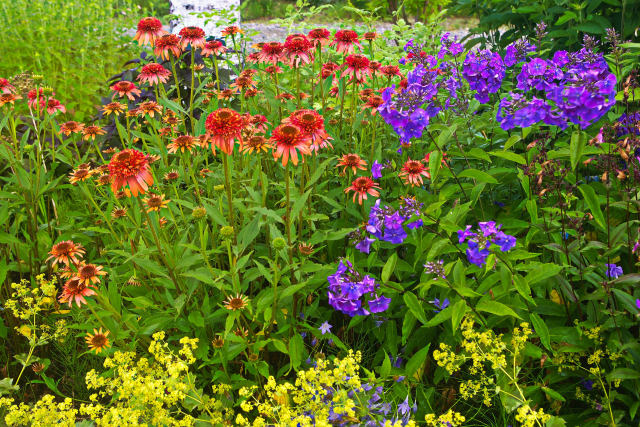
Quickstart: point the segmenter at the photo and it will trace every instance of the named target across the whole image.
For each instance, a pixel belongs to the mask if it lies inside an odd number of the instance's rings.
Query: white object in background
[[[240,5],[240,0],[170,0],[171,6],[171,13],[182,17],[181,21],[173,21],[171,27],[171,32],[177,34],[183,27],[194,26],[202,28],[207,36],[221,37],[221,31],[225,28],[226,24],[219,26],[215,25],[221,17],[215,15],[210,17],[199,17],[195,14],[203,12],[210,12],[224,10],[228,10],[233,7],[236,20],[234,24],[239,26],[240,22],[240,14],[238,9]],[[209,22],[205,24],[208,19]]]

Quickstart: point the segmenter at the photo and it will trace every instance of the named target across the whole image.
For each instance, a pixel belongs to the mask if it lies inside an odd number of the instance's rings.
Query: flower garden
[[[90,89],[103,97],[92,115],[75,116],[63,93],[38,74],[0,77],[0,369],[0,417],[7,426],[243,425],[266,426],[637,426],[640,421],[640,248],[640,78],[639,43],[626,40],[612,27],[597,37],[585,31],[575,43],[559,43],[544,21],[501,44],[488,39],[460,40],[434,25],[400,23],[382,35],[370,27],[318,28],[259,44],[231,21],[218,39],[193,26],[168,34],[159,19],[141,16],[130,47],[139,55],[103,86]]]

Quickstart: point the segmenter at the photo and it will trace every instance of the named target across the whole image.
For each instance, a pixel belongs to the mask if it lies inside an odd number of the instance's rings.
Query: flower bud
[[[276,237],[278,238],[273,239],[272,243],[272,247],[277,250],[279,250],[283,249],[286,245],[286,244],[285,240],[281,237]]]
[[[228,238],[234,235],[234,228],[231,226],[225,226],[220,229],[220,233],[223,237]]]
[[[201,219],[205,217],[207,213],[205,208],[201,206],[194,208],[192,212],[192,218],[196,219],[197,220]]]

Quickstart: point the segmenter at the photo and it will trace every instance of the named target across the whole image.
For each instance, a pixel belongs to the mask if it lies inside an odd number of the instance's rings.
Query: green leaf
[[[521,164],[526,164],[526,160],[522,155],[508,151],[492,151],[488,154],[498,157],[511,161]]]
[[[313,189],[309,189],[300,197],[296,199],[291,209],[291,216],[292,218],[296,218],[306,204],[307,200]]]
[[[244,226],[237,236],[241,248],[244,249],[248,247],[255,239],[259,233],[260,229],[260,216],[255,216],[251,222]]]
[[[575,172],[575,170],[579,161],[583,154],[587,139],[586,133],[579,131],[574,131],[571,136],[570,147],[570,159],[572,168]]]
[[[521,136],[519,135],[512,135],[505,143],[503,149],[505,151],[509,150],[514,144],[521,140]]]
[[[541,317],[534,313],[530,313],[530,319],[536,332],[542,343],[547,349],[551,351],[550,334],[547,326]]]
[[[609,381],[617,380],[638,379],[640,378],[640,371],[628,368],[617,368],[612,371],[606,376]]]
[[[432,184],[435,184],[439,174],[442,162],[442,155],[439,150],[435,150],[430,153],[429,162],[429,169],[431,176],[431,180]]]
[[[550,388],[543,386],[541,388],[550,398],[563,402],[567,401],[566,400],[561,394]]]
[[[525,278],[527,284],[531,285],[559,274],[563,267],[559,265],[552,263],[543,263],[545,264],[540,264],[528,272]]]
[[[594,189],[590,186],[586,184],[579,185],[579,188],[585,201],[590,209],[595,221],[599,225],[602,230],[605,230],[606,228],[605,218],[599,204],[598,198],[596,194]]]
[[[428,352],[430,347],[430,343],[425,347],[423,348],[411,357],[407,363],[405,370],[406,376],[410,377],[413,376],[424,363],[428,355]]]
[[[382,365],[380,369],[380,378],[382,379],[386,378],[389,374],[391,370],[391,361],[389,356],[385,350],[384,352],[384,360]]]
[[[425,324],[428,322],[426,316],[425,312],[422,305],[416,296],[416,295],[411,292],[407,292],[403,295],[403,299],[410,311],[421,323]]]
[[[460,299],[452,308],[452,316],[451,318],[453,331],[456,331],[462,319],[468,310],[468,308],[464,300]]]
[[[189,313],[188,318],[189,322],[193,324],[195,326],[202,328],[204,327],[204,319],[200,311],[194,310]]]
[[[545,427],[562,427],[566,426],[566,423],[564,419],[560,417],[556,416],[552,416],[545,424]]]
[[[485,183],[498,184],[498,181],[494,177],[483,171],[471,168],[472,169],[465,169],[457,176],[461,178],[467,177],[472,178],[481,183]]]
[[[493,314],[501,316],[511,316],[520,319],[522,318],[514,312],[510,307],[497,301],[494,301],[486,297],[481,299],[476,306],[476,310]]]
[[[388,259],[385,264],[382,271],[381,275],[381,279],[383,283],[388,281],[396,267],[398,256],[397,257],[397,252],[394,252]]]
[[[303,356],[304,341],[300,334],[296,334],[289,340],[289,354],[291,362],[292,368],[296,369],[300,366]]]

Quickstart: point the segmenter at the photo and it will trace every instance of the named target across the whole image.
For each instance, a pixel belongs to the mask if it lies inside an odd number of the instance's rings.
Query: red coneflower
[[[92,125],[83,128],[82,131],[83,136],[83,140],[95,140],[96,135],[102,135],[107,133],[103,129],[98,126]]]
[[[304,34],[292,34],[287,37],[284,44],[284,52],[290,65],[295,68],[305,65],[313,61],[313,56],[310,51],[312,47],[311,43]]]
[[[46,261],[53,259],[55,263],[64,264],[68,267],[70,262],[77,264],[84,254],[85,252],[81,244],[77,244],[70,240],[60,242],[54,245],[49,252],[49,256]]]
[[[422,175],[430,179],[430,175],[422,161],[418,160],[412,160],[409,158],[404,164],[401,171],[399,175],[403,180],[405,184],[411,184],[411,186],[422,185],[423,181]]]
[[[134,40],[137,40],[140,45],[144,45],[146,44],[153,45],[156,39],[167,33],[162,29],[162,25],[161,21],[156,18],[152,17],[145,17],[140,20],[137,26],[137,31]]]
[[[375,32],[365,32],[362,36],[363,39],[368,41],[372,41],[378,38],[378,34]]]
[[[403,77],[403,75],[400,70],[398,66],[394,65],[385,65],[387,66],[382,66],[380,69],[380,73],[388,77],[392,77],[396,76]]]
[[[206,42],[201,52],[201,55],[207,57],[214,55],[218,56],[226,52],[228,50],[220,40],[213,40]]]
[[[149,170],[149,159],[141,152],[134,149],[126,149],[113,156],[109,164],[109,171],[112,182],[112,190],[115,194],[123,187],[128,185],[134,197],[137,197],[138,193],[143,194],[147,191],[148,187],[153,184],[153,178]]]
[[[255,85],[251,77],[243,76],[238,76],[234,82],[229,86],[239,91],[250,89],[255,89]]]
[[[362,48],[358,40],[358,35],[355,31],[351,30],[338,30],[334,35],[334,37],[329,46],[335,46],[338,53],[349,54],[354,52],[356,45]]]
[[[180,38],[176,35],[172,34],[168,34],[160,37],[155,40],[154,49],[154,54],[160,57],[165,60],[170,60],[171,54],[177,58],[181,55],[182,50],[181,49]]]
[[[320,76],[324,79],[326,79],[334,74],[335,70],[336,70],[341,67],[339,67],[336,63],[330,62],[328,62],[323,64],[320,72]]]
[[[268,74],[271,75],[279,74],[283,72],[283,69],[280,67],[276,65],[273,65],[266,67],[264,71]]]
[[[339,88],[336,83],[330,88],[328,96],[329,95],[331,97],[338,97],[339,95]]]
[[[275,144],[273,154],[275,159],[283,158],[282,163],[286,167],[290,156],[294,165],[298,165],[298,150],[302,156],[312,154],[310,149],[311,141],[310,135],[304,132],[296,125],[289,123],[283,123],[274,129],[270,140]]]
[[[374,115],[377,113],[378,109],[384,102],[383,98],[381,96],[377,95],[372,95],[367,98],[366,102],[363,106],[362,108],[365,109],[371,109],[371,114]]]
[[[330,39],[330,33],[328,29],[324,28],[317,28],[312,30],[308,33],[308,37],[314,47],[320,46],[324,46],[328,44]]]
[[[331,138],[327,133],[324,126],[324,120],[323,116],[313,110],[307,109],[302,109],[294,112],[287,118],[283,120],[283,123],[290,123],[300,128],[303,133],[311,139],[311,149],[317,152],[319,148],[323,148],[332,145],[328,142]]]
[[[349,75],[355,75],[356,80],[360,81],[367,77],[371,77],[371,71],[369,67],[370,63],[369,59],[366,56],[358,54],[353,54],[346,57],[344,65],[346,65],[346,69],[342,72],[342,77]]]
[[[60,126],[60,133],[64,134],[68,136],[72,133],[79,133],[83,130],[84,126],[84,124],[78,122],[72,121],[67,121],[69,122],[62,123]]]
[[[103,276],[107,274],[104,270],[102,266],[98,266],[94,264],[87,264],[83,262],[78,266],[78,270],[74,276],[79,279],[81,283],[87,286],[96,283],[100,283],[100,277],[98,276]]]
[[[112,99],[117,95],[120,97],[126,96],[128,99],[133,101],[135,99],[133,95],[138,96],[142,93],[136,86],[135,84],[129,81],[123,80],[112,85],[112,86],[109,88],[115,92]]]
[[[182,135],[173,139],[171,143],[167,145],[168,151],[170,153],[174,153],[178,150],[184,153],[185,149],[190,153],[192,149],[196,144],[196,140],[193,136],[187,135]]]
[[[247,56],[245,60],[247,63],[258,64],[260,61],[258,56],[259,54],[259,52],[253,52],[248,55]]]
[[[8,103],[15,105],[14,102],[19,99],[23,99],[21,97],[12,93],[3,93],[1,94],[0,95],[0,107],[1,107]]]
[[[380,70],[382,66],[382,65],[380,62],[376,61],[371,61],[369,65],[369,68],[372,72],[374,74]]]
[[[150,63],[143,66],[140,73],[136,79],[143,83],[147,83],[152,86],[155,84],[166,83],[166,82],[171,74],[172,73],[161,65],[156,63]]]
[[[183,51],[190,43],[192,48],[193,49],[198,48],[202,49],[206,42],[205,37],[205,33],[203,29],[195,26],[190,26],[182,28],[179,32],[179,36],[182,36],[181,44]]]
[[[271,146],[270,142],[263,136],[259,135],[255,135],[244,141],[241,150],[243,153],[247,152],[251,155],[254,151],[258,153],[262,151],[262,152],[266,152]]]
[[[266,63],[270,63],[274,65],[278,63],[283,57],[284,46],[278,42],[268,42],[263,45],[258,55],[260,62]]]
[[[265,133],[267,130],[267,125],[270,124],[267,119],[264,115],[258,115],[260,114],[251,116],[250,123],[252,127],[254,132],[261,133]]]
[[[101,327],[99,330],[93,329],[94,334],[87,333],[85,340],[90,350],[91,351],[95,351],[96,354],[100,353],[104,349],[110,347],[108,336],[110,332],[109,331],[103,332]]]
[[[113,103],[106,104],[102,109],[104,115],[108,116],[112,113],[118,116],[127,110],[127,106],[124,104],[117,102],[111,102]]]
[[[168,199],[165,200],[165,194],[156,195],[158,194],[151,194],[146,198],[144,200],[147,206],[147,212],[156,211],[156,212],[163,208],[166,208],[170,200]]]
[[[44,95],[44,88],[40,87],[37,91],[34,89],[30,90],[27,95],[28,99],[28,104],[29,108],[34,108],[36,103],[39,102],[40,109],[43,109],[45,105],[46,99]]]
[[[362,170],[366,170],[367,162],[361,158],[358,154],[350,153],[351,154],[346,154],[341,157],[339,162],[336,167],[342,166],[342,174],[344,174],[347,168],[351,168],[354,174],[356,173],[358,169]]]
[[[69,175],[69,180],[71,184],[75,185],[77,182],[81,182],[86,180],[90,178],[92,175],[92,170],[83,168],[79,168],[75,170]]]
[[[68,303],[69,308],[75,300],[78,307],[87,303],[85,297],[96,295],[95,288],[93,285],[86,285],[77,277],[71,277],[63,286],[62,292],[59,298],[59,303]]]
[[[209,136],[211,137],[212,147],[217,147],[225,153],[231,156],[234,146],[235,139],[242,141],[241,131],[246,127],[245,119],[237,112],[228,108],[221,108],[211,113],[210,113],[205,122],[205,127]]]
[[[358,203],[362,204],[363,199],[366,200],[368,195],[378,197],[380,193],[376,190],[381,188],[372,179],[368,177],[358,177],[352,182],[351,186],[345,189],[344,192],[347,193],[350,191],[354,191],[353,200],[354,204],[356,196],[358,196]]]
[[[142,103],[138,105],[139,115],[149,115],[150,117],[154,117],[155,113],[162,114],[163,107],[154,101],[147,101]]]
[[[0,78],[0,92],[3,93],[14,93],[15,91],[15,87],[11,85],[9,81],[5,78]]]
[[[227,26],[221,33],[222,36],[227,36],[231,35],[232,36],[236,34],[244,34],[243,30],[236,26]]]
[[[65,106],[61,104],[58,100],[52,97],[49,97],[46,104],[46,110],[48,114],[52,114],[57,111],[64,113],[66,112],[66,110]]]

